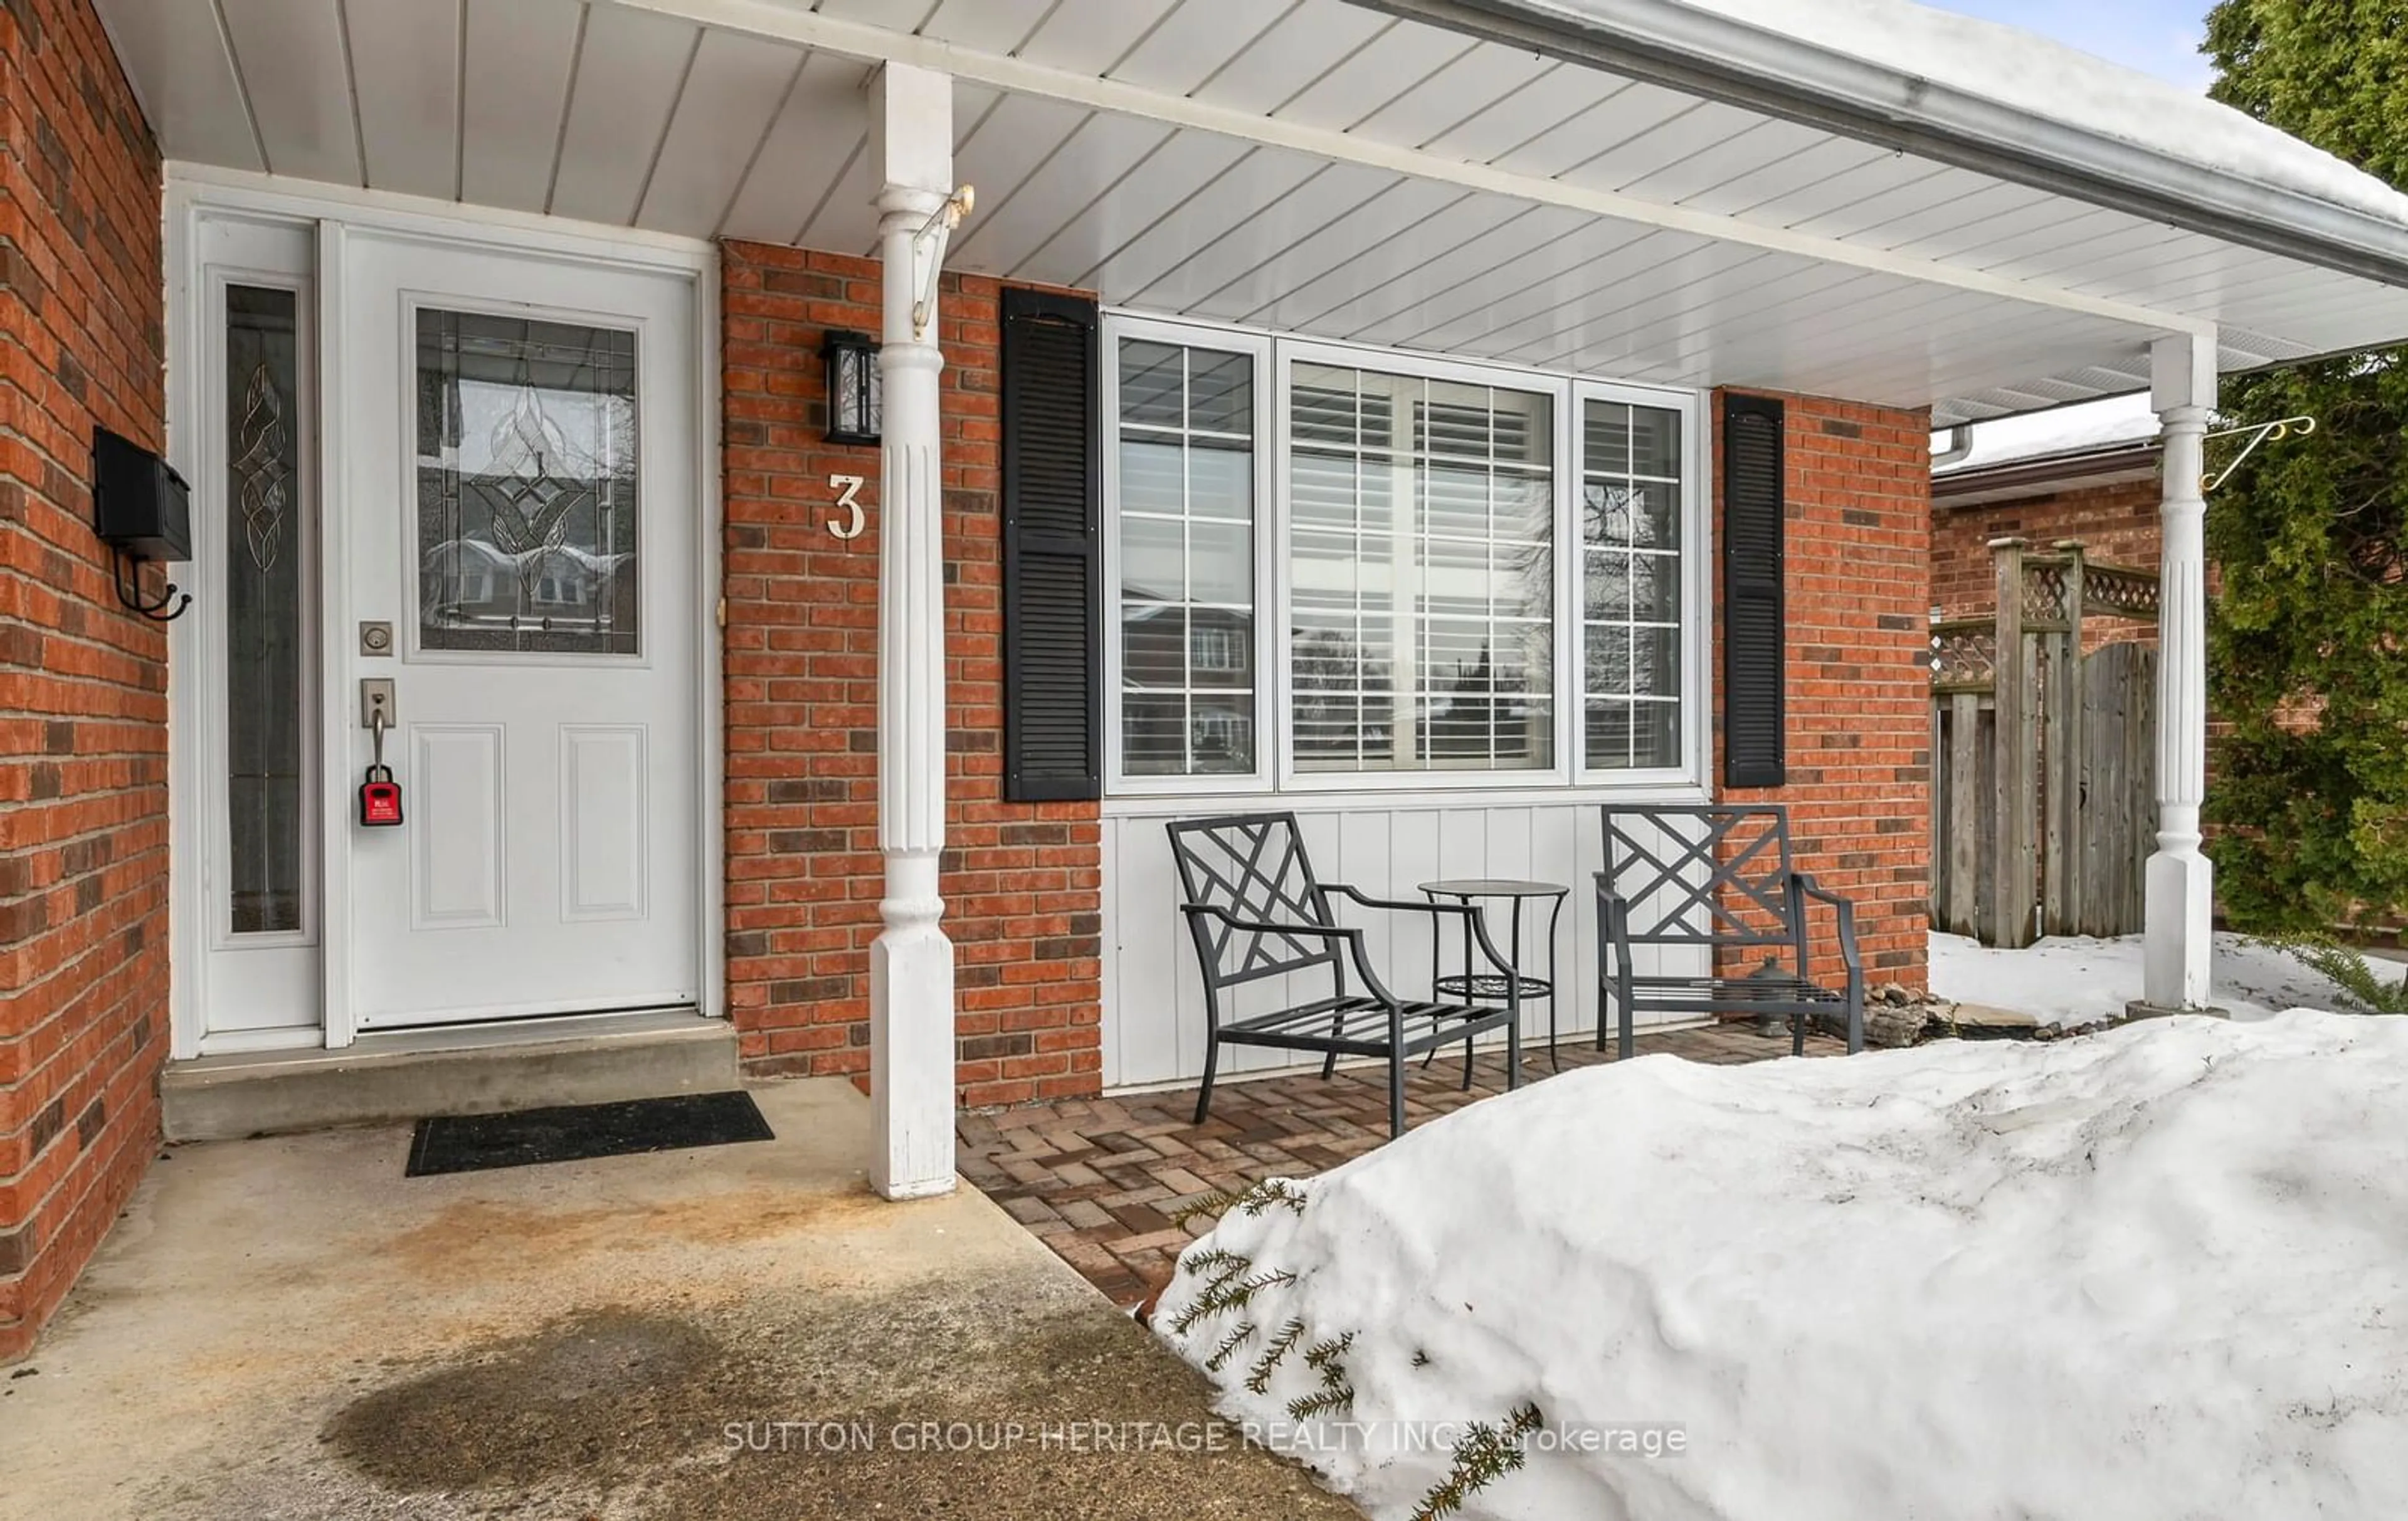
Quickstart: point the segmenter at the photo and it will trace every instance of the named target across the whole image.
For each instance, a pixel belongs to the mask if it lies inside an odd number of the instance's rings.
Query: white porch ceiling
[[[2080,400],[2145,385],[2147,341],[2169,324],[2217,323],[2229,368],[2408,338],[2408,291],[1648,83],[1329,0],[98,0],[170,158],[697,237],[727,236],[867,253],[875,223],[862,88],[877,55],[897,46],[937,50],[957,66],[958,178],[980,187],[978,214],[953,241],[954,267],[1094,290],[1121,307],[1646,381],[1767,386],[1934,409],[1940,423]]]

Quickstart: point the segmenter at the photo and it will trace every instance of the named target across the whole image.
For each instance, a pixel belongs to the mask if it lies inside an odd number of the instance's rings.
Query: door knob
[[[394,682],[391,679],[366,678],[360,681],[360,723],[363,727],[391,729],[396,725],[397,709]]]

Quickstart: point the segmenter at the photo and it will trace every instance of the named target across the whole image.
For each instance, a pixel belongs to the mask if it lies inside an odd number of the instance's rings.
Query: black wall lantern
[[[822,352],[825,369],[827,406],[826,441],[841,445],[876,445],[881,441],[882,400],[878,357],[879,346],[868,335],[855,331],[831,330],[825,334]]]
[[[106,428],[94,429],[92,500],[95,535],[112,551],[112,580],[120,601],[128,610],[158,621],[170,621],[183,611],[193,600],[170,581],[158,601],[145,601],[139,587],[140,566],[146,561],[182,562],[191,559],[189,488],[183,478],[157,454]]]

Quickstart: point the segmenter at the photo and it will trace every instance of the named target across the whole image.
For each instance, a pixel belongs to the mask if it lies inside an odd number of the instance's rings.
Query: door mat
[[[734,1091],[608,1103],[554,1107],[491,1114],[430,1117],[418,1123],[405,1175],[414,1177],[771,1140],[776,1138],[748,1093]]]

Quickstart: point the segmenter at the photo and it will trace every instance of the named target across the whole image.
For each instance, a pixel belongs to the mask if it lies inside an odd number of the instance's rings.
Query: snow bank
[[[1680,0],[1690,8],[1717,14],[1814,48],[1855,58],[2139,147],[2172,159],[2289,190],[2398,223],[2408,222],[2408,200],[2379,179],[2203,95],[2023,29],[1899,0]],[[1613,0],[1555,0],[1565,7],[1608,22],[1615,20]]]
[[[1480,1103],[1306,1184],[1303,1208],[1232,1213],[1190,1251],[1154,1323],[1199,1366],[1245,1320],[1262,1327],[1218,1371],[1225,1412],[1287,1443],[1383,1521],[1409,1516],[1450,1465],[1406,1424],[1498,1420],[1526,1400],[1543,1419],[1524,1467],[1473,1495],[1462,1515],[1521,1521],[1936,1518],[2392,1517],[2408,1514],[2408,1022],[2300,1012],[2264,1024],[2174,1019],[2051,1046],[1953,1042],[1882,1055],[1718,1068],[1659,1055],[1578,1071]],[[1354,1335],[1336,1357],[1352,1410],[1285,1432],[1286,1404],[1323,1384],[1299,1354],[1279,1362],[1261,1395],[1245,1388],[1248,1364],[1293,1319],[1300,1346]],[[1200,1291],[1196,1257],[1217,1249],[1295,1277],[1176,1334],[1171,1324]],[[1595,1426],[1675,1425],[1687,1451],[1660,1456],[1570,1452]]]
[[[1970,938],[1936,933],[1929,936],[1929,987],[1936,996],[1952,1001],[1981,1003],[2033,1014],[2044,1024],[2083,1025],[2122,1013],[2127,1003],[2141,997],[2143,985],[2143,940],[2137,936],[2113,939],[2051,938],[2021,950],[1987,949]],[[2337,1008],[2342,990],[2286,953],[2237,935],[2216,934],[2211,975],[2212,1001],[2239,1018],[2261,1018],[2289,1008]]]

